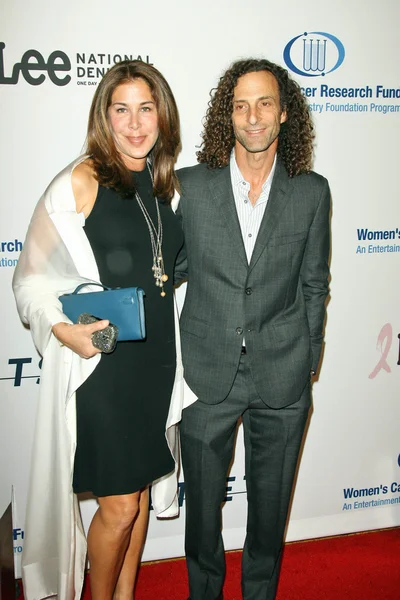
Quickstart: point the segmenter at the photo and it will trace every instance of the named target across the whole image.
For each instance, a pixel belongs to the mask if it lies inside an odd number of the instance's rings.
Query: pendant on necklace
[[[166,293],[163,288],[165,282],[168,281],[168,277],[165,273],[162,252],[163,231],[158,202],[156,198],[154,198],[156,206],[157,218],[157,227],[153,222],[137,190],[135,190],[135,196],[147,225],[150,237],[151,246],[153,257],[153,262],[152,269],[156,286],[161,288],[160,296],[165,297]],[[153,177],[149,162],[147,162],[147,167],[149,171],[152,182],[153,184]]]
[[[163,288],[164,282],[168,281],[168,275],[163,272],[163,266],[162,257],[159,257],[157,263],[159,264],[153,264],[152,270],[155,281],[156,286],[161,288],[161,292],[160,294],[163,298],[166,294],[166,293]]]

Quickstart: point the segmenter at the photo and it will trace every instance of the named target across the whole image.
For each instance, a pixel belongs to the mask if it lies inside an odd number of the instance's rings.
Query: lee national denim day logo
[[[115,53],[75,52],[70,56],[61,50],[54,50],[47,55],[36,49],[29,49],[23,52],[20,60],[12,64],[6,58],[6,44],[0,41],[0,85],[17,85],[23,80],[30,85],[35,86],[41,85],[47,80],[56,86],[63,87],[74,81],[78,85],[95,85],[113,65],[124,60],[139,60],[151,64],[149,55],[144,55]]]
[[[341,41],[334,35],[324,32],[306,32],[291,39],[286,46],[283,54],[285,63],[291,71],[299,75],[310,77],[324,76],[329,73],[339,68],[343,62],[345,57],[345,49]]]
[[[322,113],[372,113],[384,115],[395,113],[400,114],[400,88],[397,80],[392,80],[397,86],[389,87],[378,81],[374,82],[359,81],[353,86],[330,85],[328,76],[343,66],[346,57],[346,65],[352,59],[352,70],[354,74],[355,58],[347,56],[344,44],[336,35],[328,32],[313,31],[303,33],[295,36],[285,46],[283,52],[283,58],[288,69],[297,75],[307,78],[301,90],[309,102],[309,108],[311,112]],[[322,80],[317,78],[324,78],[323,83],[318,83]]]

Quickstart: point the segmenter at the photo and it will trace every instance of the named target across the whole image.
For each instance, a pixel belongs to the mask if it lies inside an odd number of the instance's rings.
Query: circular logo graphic
[[[335,36],[326,32],[306,32],[297,36],[290,40],[284,49],[283,56],[285,63],[290,70],[299,75],[310,77],[324,76],[329,73],[339,68],[343,62],[345,57],[345,50],[341,41]]]

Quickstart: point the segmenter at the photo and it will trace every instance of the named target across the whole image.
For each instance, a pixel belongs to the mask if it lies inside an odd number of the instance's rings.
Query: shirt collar
[[[234,148],[231,153],[230,162],[231,177],[233,185],[239,186],[243,186],[243,183],[249,184],[244,178],[237,164]],[[267,178],[263,184],[262,188],[262,192],[264,192],[270,188],[275,171],[276,167],[277,159],[277,154],[275,154],[274,161],[270,173]],[[242,187],[238,188],[242,190]]]

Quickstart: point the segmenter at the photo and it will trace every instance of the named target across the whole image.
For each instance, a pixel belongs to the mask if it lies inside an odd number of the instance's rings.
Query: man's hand
[[[73,325],[61,322],[56,324],[52,328],[52,332],[61,344],[66,346],[75,352],[82,358],[88,359],[101,352],[101,351],[93,346],[92,341],[92,336],[94,332],[102,330],[109,325],[109,320],[102,320],[91,324],[75,324]]]

